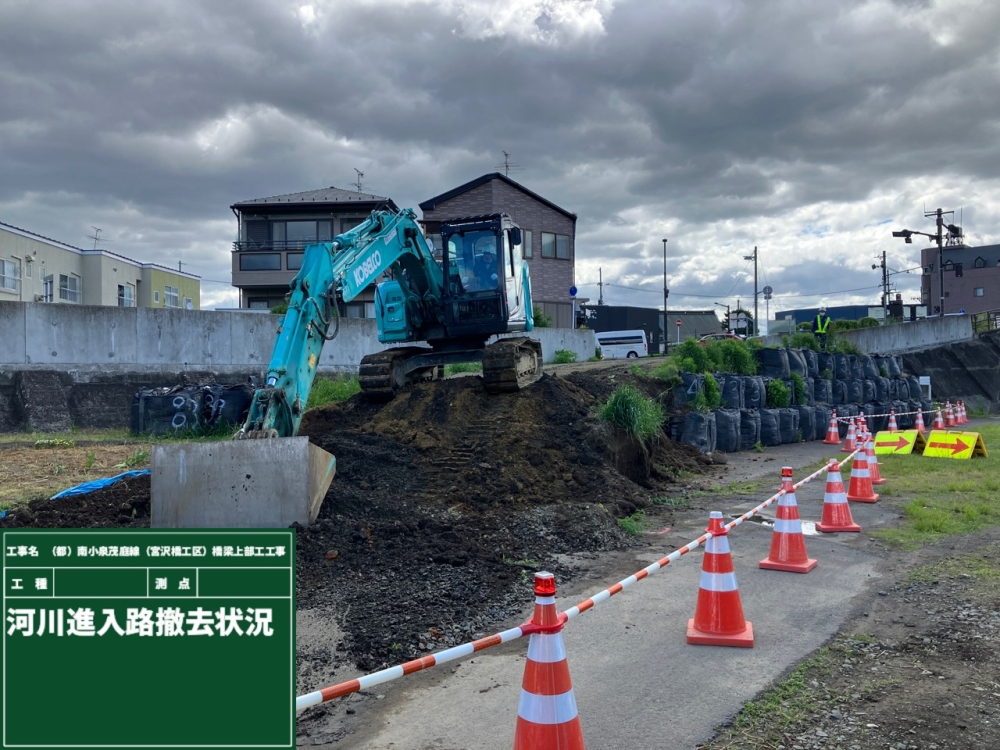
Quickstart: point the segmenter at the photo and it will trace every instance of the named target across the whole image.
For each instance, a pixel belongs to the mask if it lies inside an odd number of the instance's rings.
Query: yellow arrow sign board
[[[904,455],[914,453],[924,453],[926,442],[922,434],[916,430],[908,430],[901,432],[879,432],[874,439],[874,450],[876,454],[891,454]]]
[[[960,459],[968,459],[974,457],[987,457],[987,452],[980,433],[934,430],[928,435],[924,456]]]

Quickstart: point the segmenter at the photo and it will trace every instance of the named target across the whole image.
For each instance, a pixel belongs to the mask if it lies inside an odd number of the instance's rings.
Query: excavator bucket
[[[335,473],[336,464],[334,456],[309,442],[305,436],[267,439],[154,445],[152,456],[151,485],[151,526],[155,528],[286,528],[295,522],[304,526],[314,522]]]

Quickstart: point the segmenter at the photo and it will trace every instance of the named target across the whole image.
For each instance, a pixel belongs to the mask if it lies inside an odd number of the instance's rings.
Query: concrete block
[[[151,481],[151,524],[153,528],[286,528],[295,522],[306,526],[314,521],[335,473],[335,457],[310,443],[307,437],[157,445],[153,447]]]
[[[26,349],[25,323],[27,306],[23,304],[7,303],[0,305],[0,364],[8,364],[21,365],[25,363]]]

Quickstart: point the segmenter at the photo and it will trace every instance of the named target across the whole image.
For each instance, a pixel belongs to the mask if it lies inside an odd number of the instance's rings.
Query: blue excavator
[[[239,440],[296,436],[324,345],[339,333],[341,304],[352,301],[375,280],[375,309],[379,341],[390,346],[362,358],[358,375],[363,396],[373,400],[387,400],[414,383],[442,378],[446,364],[481,361],[484,386],[489,393],[514,392],[540,379],[542,372],[541,343],[526,336],[505,337],[488,343],[497,334],[528,333],[533,329],[531,289],[528,266],[522,258],[523,233],[506,213],[476,216],[448,221],[441,226],[442,254],[439,262],[409,208],[398,212],[376,210],[361,225],[328,241],[306,246],[301,269],[291,283],[288,307],[281,323],[263,387],[254,393],[248,418],[235,437]]]

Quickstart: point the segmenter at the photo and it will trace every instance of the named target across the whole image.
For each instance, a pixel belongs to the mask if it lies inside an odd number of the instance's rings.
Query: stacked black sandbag
[[[779,422],[779,409],[764,408],[759,410],[760,420],[760,442],[765,446],[777,446],[782,444]]]
[[[801,439],[804,441],[811,441],[817,439],[818,429],[817,408],[813,406],[803,406],[801,405],[796,407],[798,414],[798,428],[801,433]],[[824,423],[823,435],[825,435],[826,424]]]
[[[741,450],[741,410],[736,408],[715,409],[716,440],[715,449],[726,453],[737,452]]]
[[[771,378],[787,379],[790,375],[788,352],[786,349],[777,349],[763,348],[756,350],[756,354],[759,365],[759,371],[761,376]]]
[[[814,394],[815,402],[820,403],[832,403],[832,381],[822,378],[814,379]]]
[[[850,368],[847,355],[840,353],[835,353],[833,357],[834,366],[833,373],[835,380],[846,380],[850,375]]]
[[[853,403],[858,404],[863,402],[863,380],[855,378],[845,380],[846,392],[846,401],[849,403]]]
[[[743,408],[744,404],[744,387],[742,375],[716,373],[715,376],[719,386],[721,398],[721,403],[725,408],[738,409]]]
[[[757,442],[761,442],[761,414],[759,410],[743,408],[740,412],[740,430],[741,434],[740,441],[743,450],[748,450],[756,446]]]
[[[704,392],[704,375],[691,373],[682,372],[679,376],[681,380],[681,385],[673,389],[675,405],[679,407],[693,402],[698,396]]]
[[[796,374],[803,378],[808,375],[807,364],[801,349],[787,349],[787,354],[789,366],[789,375]]]
[[[820,375],[819,359],[817,353],[811,349],[802,349],[801,352],[806,362],[807,373],[808,377],[818,378]]]
[[[848,361],[850,374],[849,377],[853,379],[860,380],[864,378],[864,372],[862,364],[859,357],[855,355],[848,355]]]
[[[747,376],[742,379],[744,389],[743,404],[745,408],[760,408],[766,405],[766,391],[763,377],[759,376]]]
[[[715,424],[715,416],[713,412],[705,413],[690,410],[683,418],[683,426],[679,438],[680,442],[695,446],[704,453],[710,453],[714,450]]]
[[[782,444],[798,442],[799,432],[799,413],[797,408],[794,407],[778,408],[779,432]]]
[[[866,380],[873,380],[881,376],[876,363],[873,357],[869,355],[863,355],[859,358],[862,366],[863,376]]]

